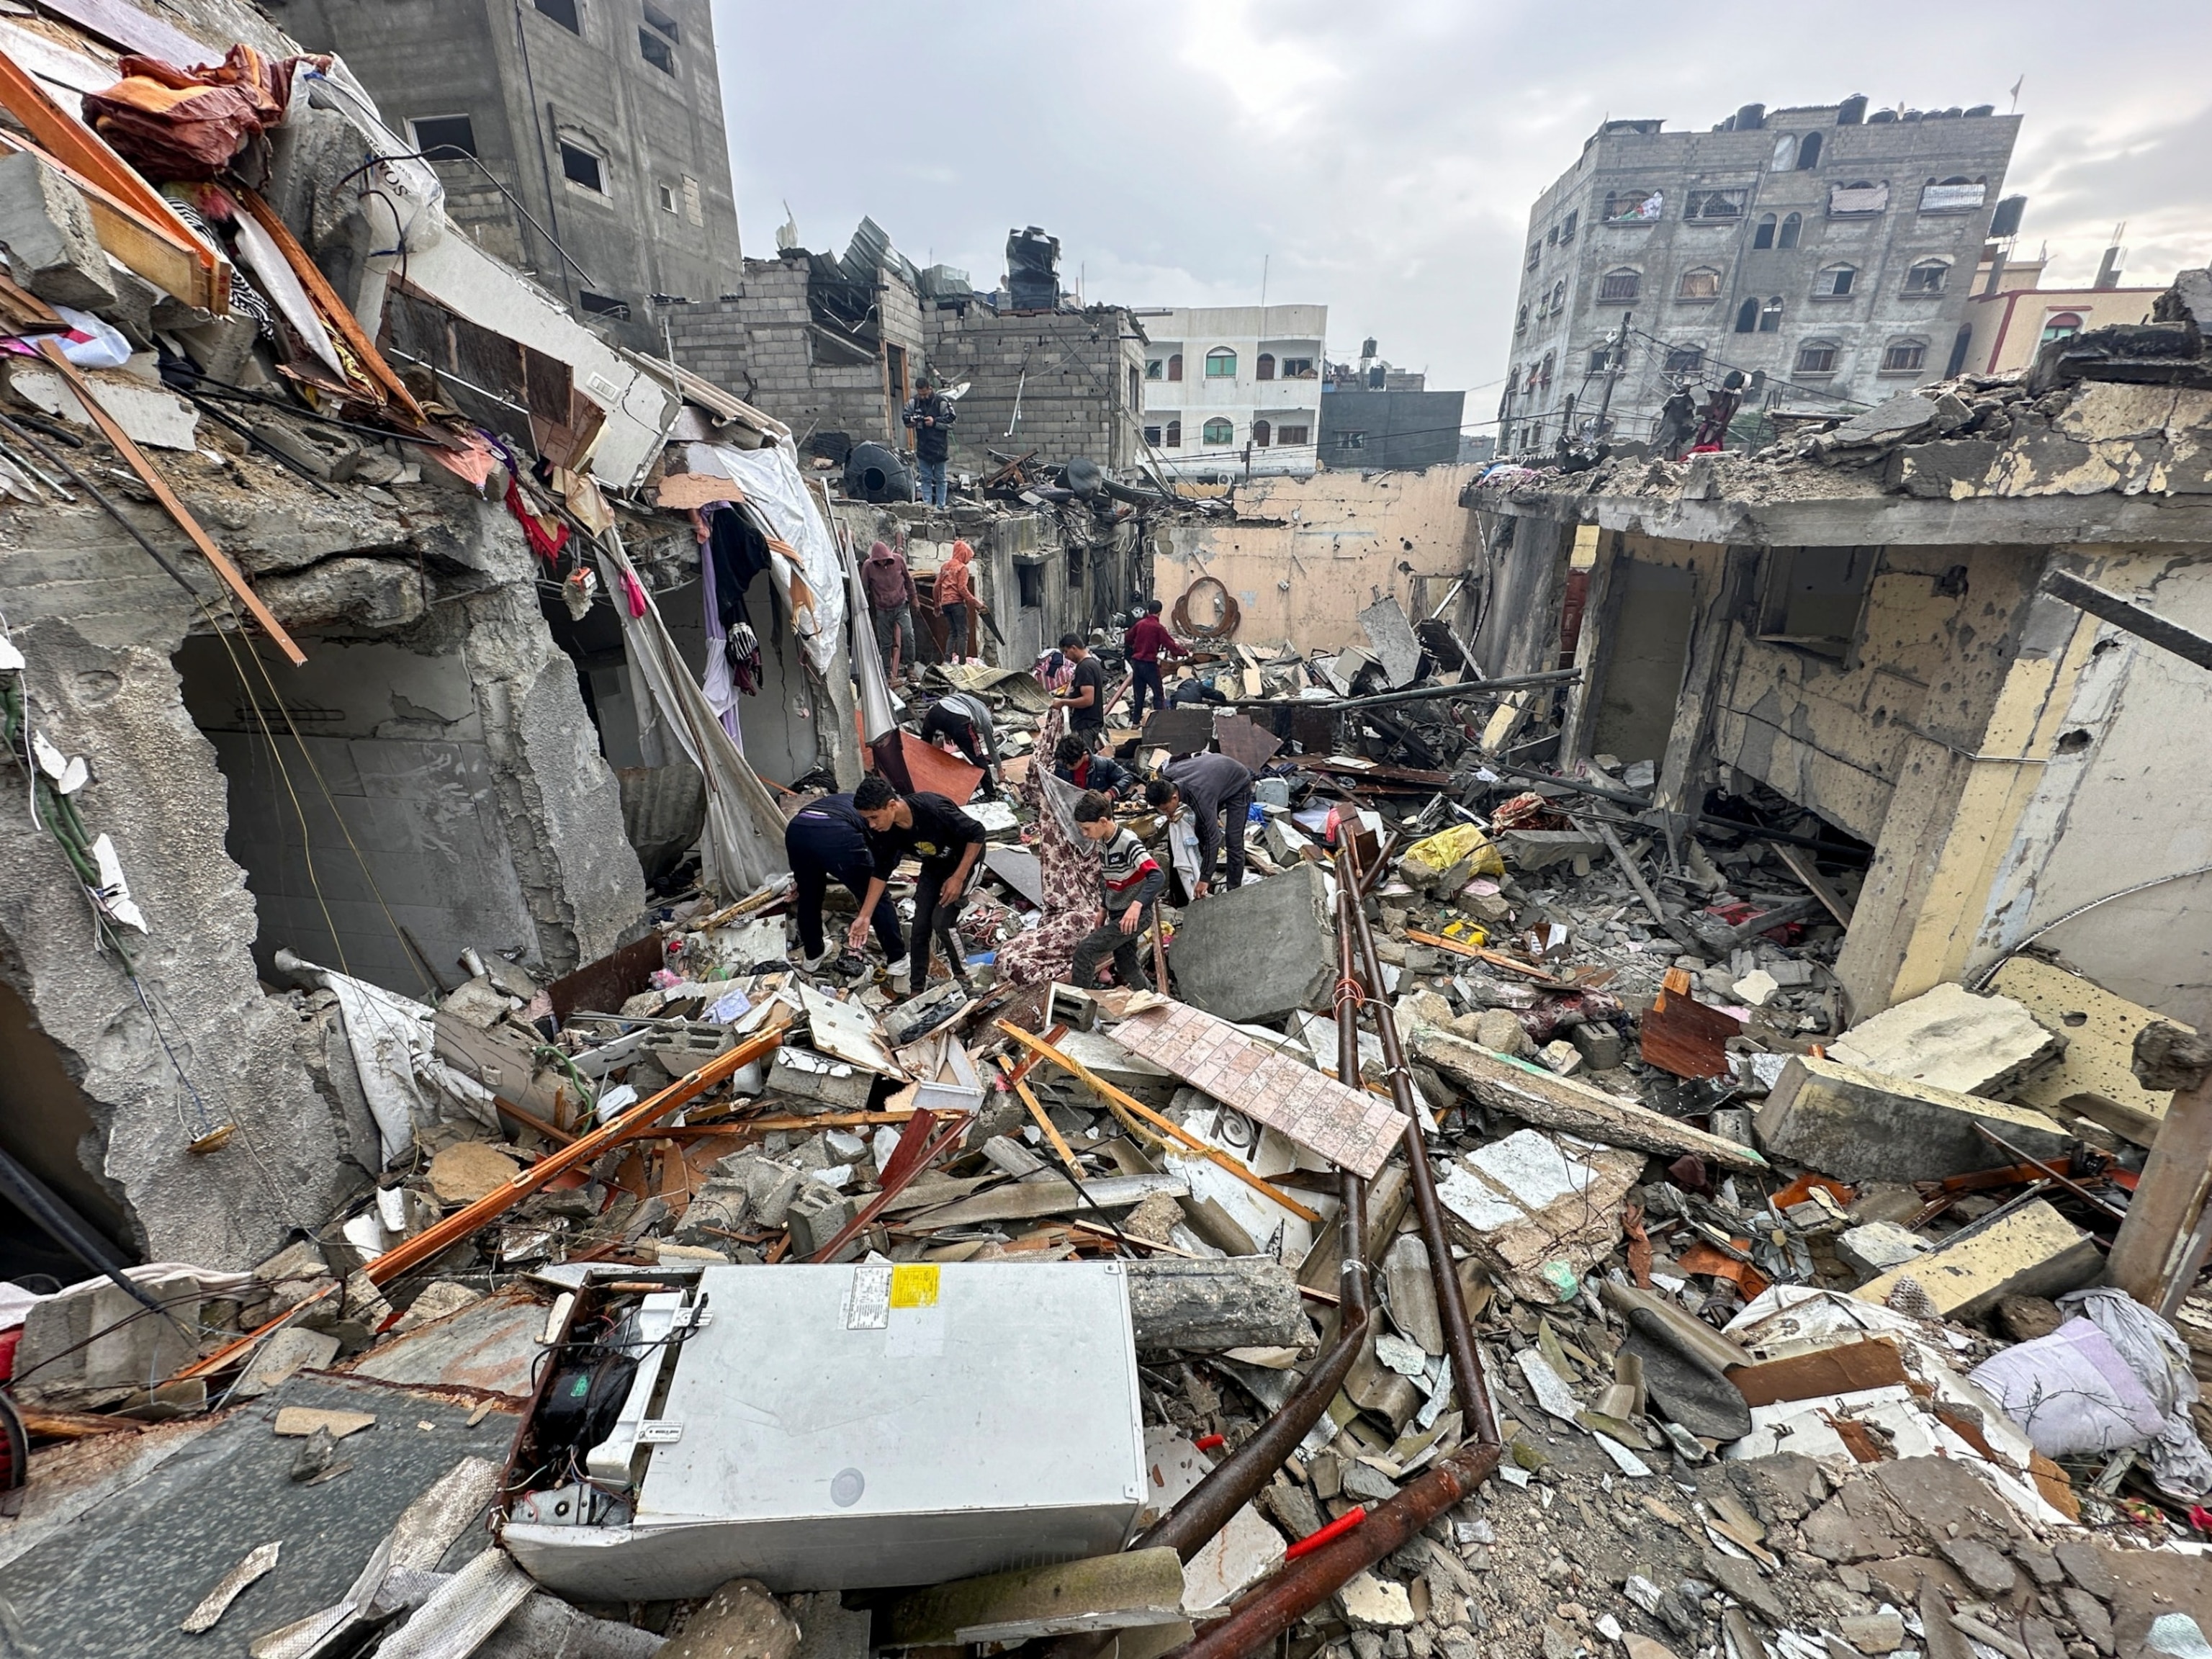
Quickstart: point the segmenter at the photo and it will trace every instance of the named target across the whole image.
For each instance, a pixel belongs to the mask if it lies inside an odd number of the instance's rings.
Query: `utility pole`
[[[1607,372],[1597,420],[1596,439],[1601,442],[1606,435],[1611,399],[1624,366],[1630,325],[1632,319],[1632,313],[1624,313],[1620,325],[1608,354]]]

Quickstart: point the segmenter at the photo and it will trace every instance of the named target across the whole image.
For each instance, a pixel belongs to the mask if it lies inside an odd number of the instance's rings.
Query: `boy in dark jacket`
[[[1134,774],[1108,756],[1092,753],[1080,739],[1071,735],[1062,737],[1054,748],[1054,775],[1079,789],[1101,793],[1117,804],[1133,794],[1139,781]]]
[[[1153,988],[1143,964],[1141,943],[1155,903],[1165,886],[1165,874],[1130,829],[1115,824],[1111,804],[1103,795],[1091,791],[1079,799],[1072,811],[1079,832],[1100,847],[1102,916],[1097,927],[1077,944],[1070,979],[1079,990],[1095,988],[1098,967],[1110,953],[1120,984],[1132,991]]]

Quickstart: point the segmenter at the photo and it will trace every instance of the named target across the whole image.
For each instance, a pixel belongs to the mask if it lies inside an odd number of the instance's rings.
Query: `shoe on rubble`
[[[893,990],[903,994],[910,988],[911,978],[911,966],[909,962],[901,962],[890,969],[887,973],[887,982]]]

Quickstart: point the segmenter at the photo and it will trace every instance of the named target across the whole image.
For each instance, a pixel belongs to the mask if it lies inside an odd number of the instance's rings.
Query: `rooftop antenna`
[[[1262,312],[1261,328],[1264,333],[1266,325],[1265,313],[1267,307],[1267,296],[1271,255],[1263,255],[1263,270],[1260,304]]]

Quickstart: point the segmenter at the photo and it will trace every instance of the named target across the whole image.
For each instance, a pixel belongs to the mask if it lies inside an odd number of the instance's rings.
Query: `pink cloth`
[[[999,948],[995,963],[1002,981],[1016,987],[1065,980],[1071,970],[1077,945],[1094,927],[1098,912],[1100,854],[1094,843],[1069,833],[1045,797],[1045,778],[1050,773],[1049,757],[1064,728],[1065,711],[1055,707],[1042,717],[1029,766],[1018,793],[1036,813],[1043,915],[1036,926]]]

